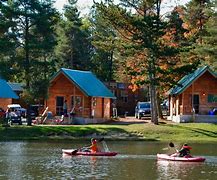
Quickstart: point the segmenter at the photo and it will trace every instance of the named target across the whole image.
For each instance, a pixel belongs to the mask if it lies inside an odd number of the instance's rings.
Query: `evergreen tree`
[[[183,25],[186,30],[188,30],[185,34],[185,36],[189,38],[192,42],[196,42],[200,44],[202,44],[202,37],[206,32],[205,28],[204,27],[209,17],[207,13],[208,13],[210,6],[210,0],[191,0],[186,6],[185,11],[183,15],[184,24]]]
[[[175,83],[174,74],[186,73],[190,71],[198,65],[198,63],[188,62],[187,65],[185,61],[180,63],[181,59],[179,53],[181,51],[186,39],[182,34],[187,31],[182,28],[183,21],[179,16],[177,9],[174,11],[168,21],[163,20],[160,15],[161,5],[161,1],[145,1],[139,0],[135,1],[129,0],[121,0],[119,4],[115,5],[112,1],[105,3],[96,3],[97,8],[100,10],[100,13],[104,19],[110,23],[121,40],[122,44],[122,48],[119,48],[120,54],[125,61],[122,62],[123,68],[125,68],[125,72],[130,76],[132,84],[132,90],[144,85],[148,84],[150,92],[149,91],[152,108],[152,121],[154,124],[158,124],[158,116],[160,116],[159,104],[160,104],[158,97],[160,93],[160,88],[162,84],[170,86],[170,85]]]
[[[53,49],[56,43],[55,38],[54,29],[54,25],[58,16],[55,9],[52,7],[53,1],[51,0],[12,0],[10,1],[1,1],[0,6],[0,12],[1,20],[0,26],[4,27],[1,34],[0,47],[4,47],[5,50],[0,50],[0,56],[4,56],[3,60],[0,60],[4,67],[0,69],[6,69],[7,73],[10,73],[10,71],[15,72],[10,80],[16,80],[16,82],[22,82],[26,84],[24,95],[24,100],[29,104],[35,99],[39,100],[47,97],[47,93],[48,81],[48,77],[50,77],[49,70],[53,65],[51,56],[52,56]],[[31,120],[32,119],[28,118],[28,125],[31,125]],[[40,88],[38,88],[38,84],[41,84]],[[43,94],[41,93],[43,89]]]
[[[52,8],[52,1],[42,1],[34,0],[36,1],[28,0],[16,0],[12,1],[8,1],[2,4],[4,5],[2,9],[6,9],[2,13],[3,16],[8,18],[9,23],[11,24],[9,28],[7,33],[13,33],[13,37],[15,38],[16,45],[16,53],[15,57],[13,57],[17,64],[17,69],[21,70],[17,77],[21,79],[24,78],[26,82],[27,89],[31,88],[32,73],[35,69],[34,64],[42,61],[42,59],[44,62],[49,53],[50,54],[55,44],[55,41],[52,26],[54,25],[55,21],[56,12],[54,8]]]
[[[118,31],[120,36],[126,42],[124,43],[125,49],[125,57],[128,57],[128,61],[127,66],[128,72],[133,78],[134,84],[142,85],[143,84],[148,83],[150,88],[150,95],[152,107],[152,121],[154,124],[158,124],[157,109],[157,98],[156,87],[158,83],[156,75],[157,71],[157,63],[158,59],[161,55],[159,38],[164,34],[163,30],[164,24],[160,19],[160,7],[161,1],[141,1],[121,0],[119,5],[115,5],[112,3],[102,4],[104,3],[98,3],[97,5],[104,17],[109,20],[113,27]],[[128,11],[128,9],[134,9],[136,13],[132,13],[132,11]],[[140,76],[142,78],[137,78]]]
[[[91,17],[92,33],[91,31],[92,37],[92,44],[94,47],[94,53],[92,57],[92,61],[93,67],[94,65],[93,71],[98,77],[104,81],[110,82],[110,81],[114,80],[114,73],[116,68],[114,67],[116,66],[115,61],[114,55],[116,51],[115,51],[117,47],[116,46],[117,42],[116,35],[115,31],[109,23],[109,21],[106,21],[102,16],[97,8],[98,7],[93,6],[92,9]]]
[[[10,27],[11,28],[13,29],[15,26],[13,22],[11,20],[11,15],[12,15],[8,8],[5,5],[6,1],[0,1],[0,77],[7,79],[7,80],[12,79],[13,74],[17,72],[14,71],[15,67],[16,69],[17,63],[13,61],[14,57],[16,53],[15,52],[17,40],[16,37],[12,31],[10,31]]]
[[[217,42],[217,13],[215,9],[217,1],[211,1],[208,7],[210,8],[206,10],[207,14],[207,21],[204,26],[204,30],[206,33],[201,36],[202,42],[203,43],[196,43],[195,46],[195,50],[194,50],[197,55],[202,61],[202,63],[207,64],[211,67],[213,67],[216,71],[217,69]]]
[[[52,1],[33,1],[16,0],[12,1],[6,1],[1,4],[0,9],[2,18],[0,19],[5,23],[1,23],[2,26],[6,27],[3,34],[0,42],[0,46],[4,47],[0,54],[5,56],[1,61],[3,64],[2,68],[6,69],[7,73],[13,75],[13,77],[10,76],[9,80],[14,80],[26,83],[26,88],[30,91],[35,88],[34,83],[35,80],[40,81],[46,80],[48,77],[48,60],[51,55],[55,44],[55,39],[53,27],[56,21],[57,14],[54,8],[52,8]]]
[[[56,53],[59,60],[58,65],[60,67],[65,67],[74,69],[89,70],[91,65],[90,64],[90,57],[92,49],[90,36],[89,29],[89,25],[88,21],[85,21],[85,19],[80,18],[80,13],[77,8],[76,6],[77,0],[69,0],[69,5],[64,6],[64,18],[60,21],[59,26],[57,29],[58,37],[58,45],[56,49]]]
[[[211,0],[191,0],[183,9],[182,17],[183,21],[184,21],[183,26],[186,30],[187,31],[183,34],[186,38],[189,45],[187,53],[184,54],[186,59],[189,59],[193,61],[199,60],[201,64],[205,61],[204,56],[201,56],[198,52],[197,48],[198,46],[202,46],[204,43],[203,36],[206,36],[207,32],[206,27],[205,29],[206,24],[210,17],[211,4]]]

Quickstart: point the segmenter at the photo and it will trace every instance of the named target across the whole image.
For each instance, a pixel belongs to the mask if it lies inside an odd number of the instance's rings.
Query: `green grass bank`
[[[142,124],[118,125],[107,124],[105,125],[86,125],[54,126],[50,125],[50,126],[45,125],[37,126],[22,126],[0,127],[0,141],[13,140],[47,140],[49,139],[58,140],[60,139],[65,140],[95,137],[104,137],[108,140],[138,140],[161,141],[179,141],[206,142],[208,141],[217,142],[217,125],[215,124],[196,123],[176,124],[166,124],[154,125],[150,123],[146,123]]]

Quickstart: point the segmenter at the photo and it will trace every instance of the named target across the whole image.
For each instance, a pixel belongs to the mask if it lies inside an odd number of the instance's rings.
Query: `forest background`
[[[23,98],[30,103],[36,102],[40,100],[48,97],[47,90],[49,86],[49,80],[56,71],[63,67],[73,69],[92,71],[96,76],[104,82],[118,81],[119,82],[127,82],[131,84],[130,88],[134,90],[144,85],[148,85],[152,107],[152,122],[158,125],[158,105],[159,100],[168,89],[175,85],[180,78],[186,74],[190,73],[199,66],[204,65],[209,65],[213,70],[217,70],[217,59],[216,61],[217,48],[216,44],[217,38],[216,0],[190,0],[186,5],[177,5],[172,8],[170,12],[162,13],[162,0],[123,0],[117,1],[109,0],[93,2],[90,12],[87,16],[81,16],[81,12],[78,9],[76,0],[69,0],[61,12],[54,8],[54,1],[50,0],[0,0],[0,76],[8,81],[21,83],[25,84],[25,90],[23,94]]]

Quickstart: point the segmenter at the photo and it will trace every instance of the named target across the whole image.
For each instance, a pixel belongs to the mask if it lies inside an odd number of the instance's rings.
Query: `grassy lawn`
[[[213,141],[217,142],[217,125],[213,124],[197,123],[173,124],[165,124],[155,125],[148,123],[143,124],[119,125],[112,125],[108,124],[104,125],[83,125],[61,126],[48,126],[44,125],[40,126],[13,126],[5,128],[6,127],[0,127],[0,140],[30,140],[35,139],[39,140],[54,139],[62,139],[85,138],[89,138],[92,136],[98,136],[113,140],[121,139],[128,140],[144,140],[177,141],[202,141],[204,142],[209,141]]]

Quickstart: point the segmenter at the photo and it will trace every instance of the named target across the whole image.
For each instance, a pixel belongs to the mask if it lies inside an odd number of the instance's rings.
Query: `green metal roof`
[[[0,98],[9,98],[18,99],[19,97],[17,95],[7,83],[5,80],[1,79],[0,80]]]
[[[211,73],[214,77],[217,77],[217,76],[208,66],[204,66],[204,67],[199,68],[192,73],[184,76],[178,83],[174,88],[170,89],[168,94],[171,95],[176,95],[180,94],[186,89],[197,79],[207,71]]]
[[[75,84],[88,96],[95,97],[102,97],[111,98],[115,98],[115,97],[111,91],[95,76],[92,72],[88,71],[70,70],[72,69],[61,68],[60,71],[55,74],[51,81],[61,73],[62,73],[70,80]]]

